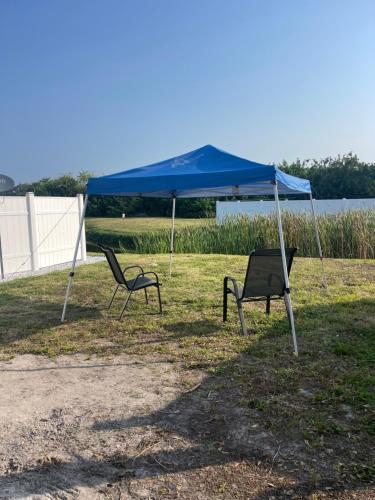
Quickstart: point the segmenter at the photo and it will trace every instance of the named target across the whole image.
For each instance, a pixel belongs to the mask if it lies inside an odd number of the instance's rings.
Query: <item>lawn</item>
[[[127,217],[124,219],[118,217],[116,218],[86,218],[85,222],[87,230],[100,230],[107,233],[122,235],[138,233],[142,233],[150,231],[157,231],[165,229],[171,230],[171,218],[161,217]],[[197,226],[214,219],[175,218],[175,224],[176,228],[188,226]]]
[[[264,313],[264,307],[258,304],[245,306],[245,316],[250,335],[242,338],[234,302],[230,303],[228,323],[221,322],[222,278],[226,274],[242,278],[248,260],[241,256],[213,255],[176,255],[174,259],[174,275],[168,278],[168,255],[130,255],[120,256],[123,265],[138,263],[160,274],[165,313],[158,316],[156,296],[147,307],[142,293],[136,294],[127,314],[120,323],[116,318],[122,303],[119,296],[112,310],[104,308],[111,292],[112,278],[105,262],[78,268],[66,323],[59,323],[66,281],[66,271],[2,284],[0,299],[0,354],[4,360],[23,353],[52,355],[78,353],[111,357],[121,353],[140,356],[149,361],[162,360],[180,367],[188,375],[196,370],[205,372],[205,379],[189,399],[209,406],[210,417],[200,422],[198,437],[209,446],[221,446],[225,454],[233,453],[233,446],[244,457],[254,456],[281,474],[293,474],[303,491],[312,493],[318,487],[329,492],[348,491],[369,483],[374,477],[373,435],[374,431],[375,285],[375,261],[366,260],[326,260],[329,294],[321,288],[319,260],[296,258],[291,280],[300,355],[297,359],[292,353],[292,343],[282,302],[273,304],[269,318]],[[279,444],[278,452],[270,458],[267,452],[271,441]],[[232,421],[238,422],[238,434],[227,431]],[[180,381],[184,389],[184,376]]]
[[[158,253],[157,246],[155,240],[162,239],[162,252],[166,251],[170,244],[171,218],[161,217],[128,217],[124,219],[120,218],[87,218],[85,222],[86,226],[86,237],[88,249],[93,251],[97,251],[96,243],[107,245],[118,250],[147,253]],[[175,218],[175,225],[176,231],[185,228],[197,228],[214,221],[211,219]],[[152,251],[148,251],[151,245]]]

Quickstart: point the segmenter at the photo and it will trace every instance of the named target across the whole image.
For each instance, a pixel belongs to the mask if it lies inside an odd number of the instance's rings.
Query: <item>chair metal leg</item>
[[[147,288],[144,288],[145,296],[146,304],[150,303],[148,301],[148,299]]]
[[[159,302],[159,307],[160,313],[161,315],[163,311],[162,310],[162,304],[160,291],[160,287],[161,286],[157,285],[158,298]]]
[[[240,320],[241,324],[242,333],[243,335],[247,335],[247,331],[245,323],[243,311],[242,304],[241,300],[237,299],[237,304],[239,315]]]
[[[228,277],[225,277],[223,283],[223,321],[224,323],[227,319],[227,306],[228,296],[227,289]]]
[[[109,310],[112,304],[119,287],[119,284],[117,284],[117,286],[116,284],[112,295],[108,306],[108,310]]]
[[[132,296],[132,291],[130,291],[127,297],[123,308],[119,317],[119,320],[121,320],[124,313],[130,300],[131,294]]]
[[[269,316],[270,312],[270,308],[271,302],[270,297],[267,297],[266,304],[266,314],[268,314]]]
[[[223,322],[227,321],[227,310],[228,298],[228,294],[226,288],[226,286],[224,286],[223,299]]]

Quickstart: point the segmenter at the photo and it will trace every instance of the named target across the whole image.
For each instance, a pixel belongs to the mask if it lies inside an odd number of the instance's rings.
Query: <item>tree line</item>
[[[375,163],[367,163],[360,161],[356,155],[350,153],[342,156],[330,157],[320,160],[300,160],[290,163],[284,161],[278,166],[285,172],[300,177],[309,179],[312,185],[314,197],[318,199],[351,198],[366,198],[375,197]],[[124,213],[128,216],[144,215],[151,216],[169,216],[171,212],[171,199],[130,197],[91,196],[86,215],[98,217],[117,217]],[[22,195],[30,191],[39,196],[73,196],[84,192],[88,178],[92,176],[89,171],[84,171],[76,176],[66,174],[56,178],[44,178],[36,182],[19,184],[8,194],[15,195]],[[176,214],[180,217],[206,217],[215,215],[215,200],[204,198],[192,198],[190,199],[179,199],[176,205]],[[227,197],[228,200],[239,199],[249,199],[249,197]],[[264,195],[261,199],[267,199]]]

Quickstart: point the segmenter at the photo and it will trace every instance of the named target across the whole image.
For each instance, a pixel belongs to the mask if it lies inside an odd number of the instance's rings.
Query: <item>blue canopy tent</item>
[[[272,165],[267,165],[253,162],[220,150],[210,145],[208,145],[191,152],[157,163],[97,178],[88,179],[87,194],[175,198],[208,197],[215,197],[235,195],[259,195],[274,194],[274,182],[278,182],[279,194],[290,194],[311,193],[310,181],[288,175]]]
[[[170,255],[170,272],[171,267],[173,248],[175,212],[176,198],[236,196],[247,195],[274,195],[275,199],[279,236],[286,287],[286,303],[290,314],[294,349],[297,355],[298,350],[294,324],[293,312],[290,294],[279,200],[279,194],[291,195],[305,193],[310,195],[312,211],[320,257],[322,258],[321,247],[317,228],[310,183],[310,181],[286,174],[275,166],[257,163],[231,154],[209,145],[182,155],[157,163],[96,178],[90,178],[87,185],[83,214],[81,219],[79,232],[67,288],[61,321],[64,321],[66,309],[73,277],[87,203],[89,195],[107,195],[153,197],[171,198],[173,202],[172,209],[172,225]]]

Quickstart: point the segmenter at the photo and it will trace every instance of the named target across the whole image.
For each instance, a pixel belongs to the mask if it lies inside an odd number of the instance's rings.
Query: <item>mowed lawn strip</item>
[[[222,323],[222,279],[227,274],[243,279],[247,263],[247,257],[219,255],[175,255],[174,260],[174,275],[168,278],[168,255],[131,255],[120,255],[122,265],[139,264],[158,273],[163,284],[161,292],[165,311],[161,317],[157,313],[156,291],[150,291],[151,303],[146,307],[143,292],[137,292],[123,320],[118,322],[117,317],[123,303],[124,293],[120,292],[112,309],[107,312],[106,307],[112,288],[112,276],[105,262],[77,269],[67,320],[62,326],[59,321],[67,276],[66,271],[2,284],[0,298],[0,355],[5,358],[24,353],[45,354],[51,356],[77,352],[112,356],[122,352],[181,363],[186,369],[201,368],[217,381],[216,391],[235,408],[242,408],[253,424],[291,445],[284,453],[293,462],[298,447],[298,460],[308,464],[312,481],[318,481],[326,469],[327,476],[351,483],[368,482],[374,477],[373,455],[374,425],[375,293],[375,261],[326,260],[329,294],[321,288],[320,262],[316,259],[296,259],[291,278],[292,293],[300,351],[298,359],[292,353],[292,343],[283,302],[273,302],[270,317],[265,316],[263,304],[245,305],[245,316],[250,336],[241,337],[237,312],[234,302],[230,301],[228,323]]]
[[[109,217],[107,218],[86,218],[85,222],[87,230],[93,229],[112,234],[127,234],[142,233],[150,231],[156,231],[170,229],[172,223],[171,218],[165,217],[126,217],[123,219],[119,217]],[[175,220],[175,227],[178,228],[190,226],[199,226],[213,221],[213,219],[203,218],[181,218],[177,217]]]

